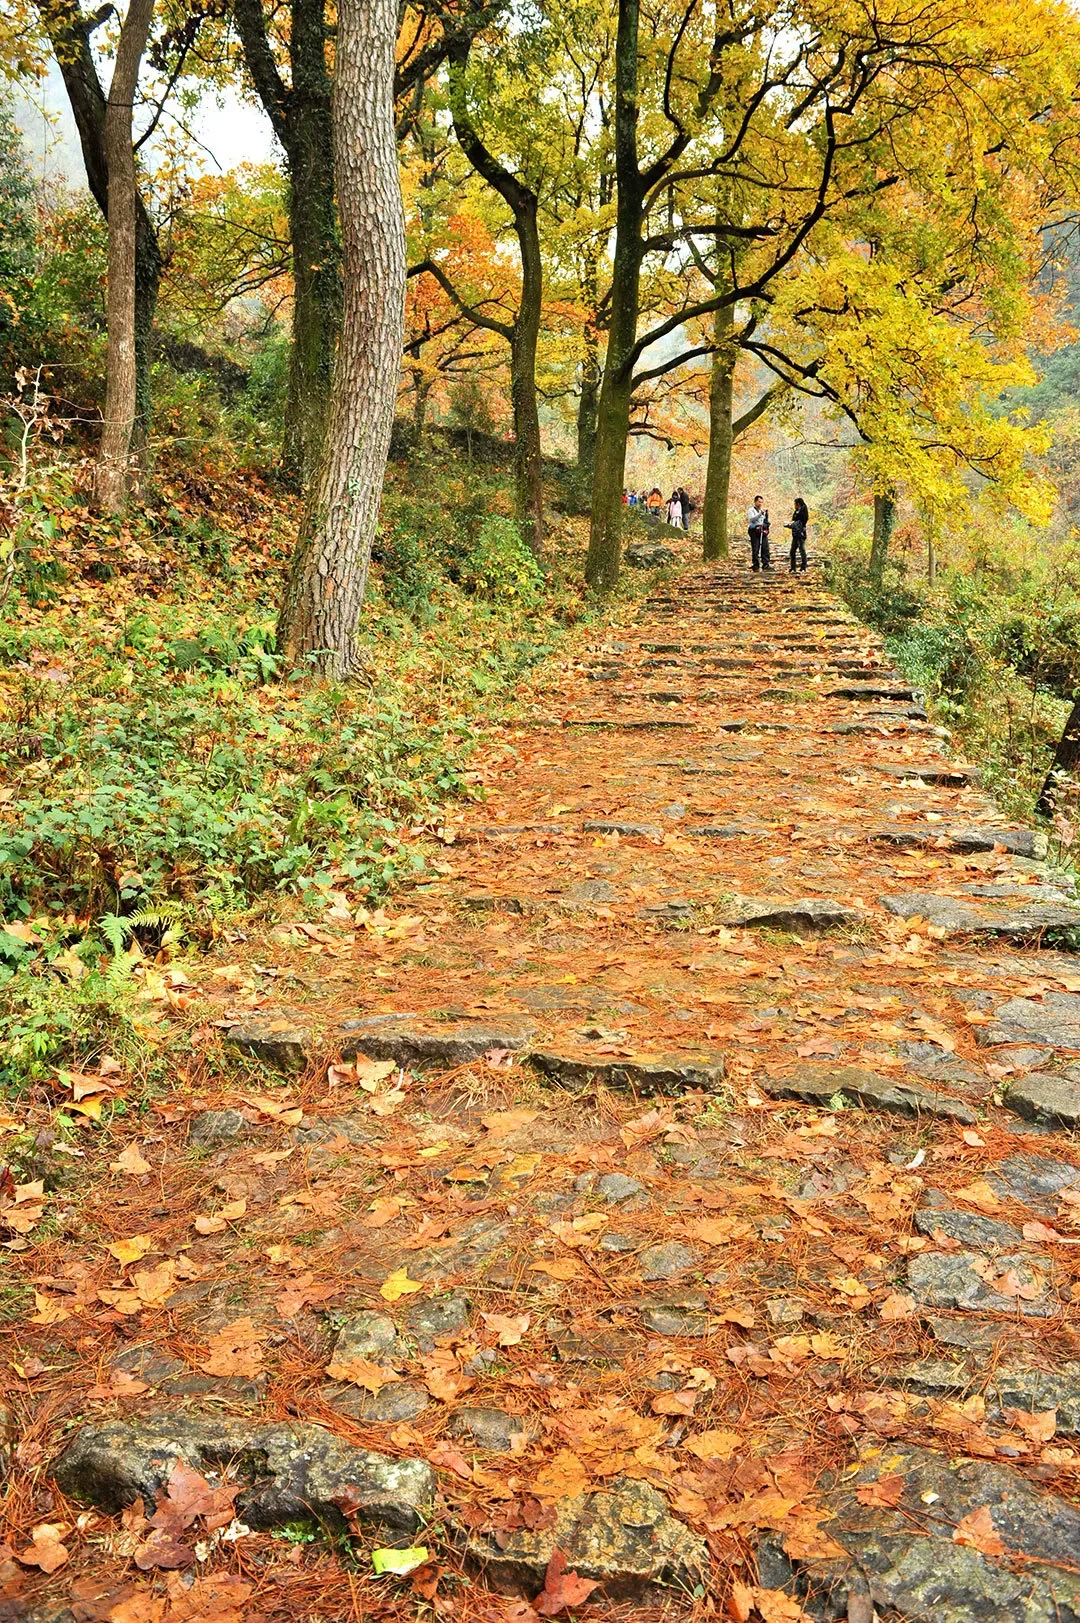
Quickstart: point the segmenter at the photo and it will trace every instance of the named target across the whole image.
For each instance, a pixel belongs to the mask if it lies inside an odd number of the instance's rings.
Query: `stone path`
[[[425,1595],[442,1614],[527,1620],[520,1595],[554,1616],[552,1555],[595,1586],[583,1608],[716,1605],[735,1619],[1080,1620],[1080,1341],[1074,1297],[1080,1229],[1080,911],[1069,876],[1046,867],[1043,836],[1007,824],[870,634],[814,583],[730,569],[691,573],[654,593],[637,620],[549,677],[517,724],[493,735],[480,767],[485,796],[442,827],[438,876],[358,925],[339,904],[323,922],[223,946],[185,993],[204,1047],[221,1031],[234,1058],[141,1121],[116,1122],[93,1201],[70,1194],[75,1237],[61,1253],[15,1253],[37,1291],[37,1320],[19,1328],[15,1357],[62,1373],[21,1381],[18,1410],[42,1441],[28,1468],[37,1490],[51,1471],[61,1518],[159,1503],[179,1459],[230,1498],[231,1544],[194,1517],[200,1583],[222,1563],[251,1590],[246,1616],[354,1617],[355,1590],[318,1605],[289,1590],[329,1558],[262,1532],[310,1518],[371,1544],[428,1546],[420,1582],[364,1579],[366,1604],[410,1616]],[[124,1526],[89,1518],[81,1557],[100,1610],[21,1615],[109,1618],[151,1584],[123,1562],[161,1537],[128,1510]],[[122,1144],[136,1144],[145,1172],[117,1172]]]

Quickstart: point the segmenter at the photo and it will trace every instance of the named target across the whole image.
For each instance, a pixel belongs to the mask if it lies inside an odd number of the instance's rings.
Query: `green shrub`
[[[463,561],[462,576],[464,584],[478,595],[497,601],[516,601],[525,605],[534,602],[542,585],[543,576],[536,559],[526,545],[516,521],[492,513],[482,521],[471,546]]]

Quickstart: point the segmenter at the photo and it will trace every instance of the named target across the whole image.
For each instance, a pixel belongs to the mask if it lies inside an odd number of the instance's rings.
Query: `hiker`
[[[797,555],[801,556],[800,572],[805,571],[807,567],[806,540],[809,514],[807,505],[802,497],[796,497],[792,518],[785,527],[791,531],[790,561],[790,573],[795,574]]]
[[[689,531],[689,527],[690,515],[693,505],[689,494],[685,488],[680,487],[679,494],[680,502],[682,527],[685,531]]]
[[[682,507],[679,493],[676,489],[671,495],[667,505],[667,522],[671,528],[682,528]]]
[[[654,486],[647,497],[647,512],[651,521],[660,522],[663,506],[662,494],[659,488]]]
[[[769,546],[769,516],[764,504],[763,496],[757,495],[748,514],[748,532],[751,545],[752,569],[755,573],[760,569],[771,570],[771,564]]]

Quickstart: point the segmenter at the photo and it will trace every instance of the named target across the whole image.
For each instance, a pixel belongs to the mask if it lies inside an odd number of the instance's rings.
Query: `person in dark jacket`
[[[801,558],[800,571],[805,571],[807,566],[806,540],[809,515],[807,505],[801,496],[795,502],[792,518],[785,527],[791,531],[790,561],[790,573],[796,573],[797,556]]]

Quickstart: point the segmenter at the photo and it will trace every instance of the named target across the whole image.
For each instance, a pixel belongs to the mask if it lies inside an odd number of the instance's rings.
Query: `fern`
[[[114,957],[119,958],[124,949],[125,943],[131,931],[132,923],[130,919],[123,918],[113,913],[107,913],[98,920],[98,926],[113,951]]]

